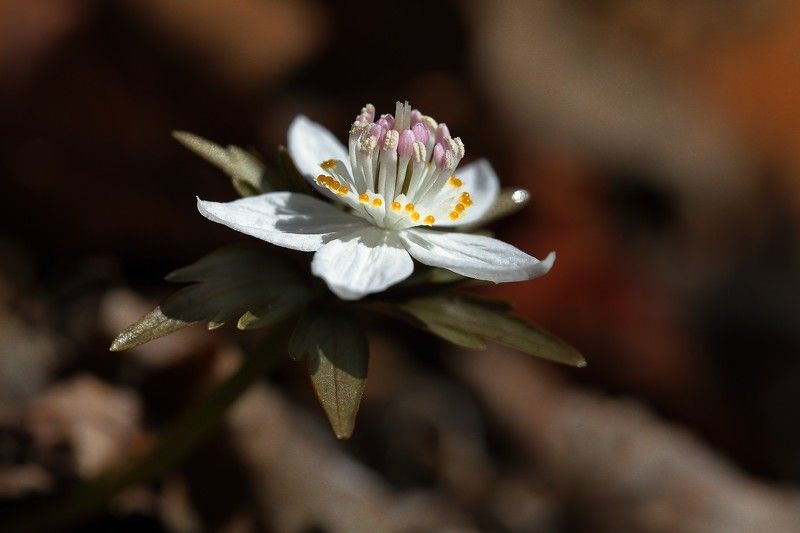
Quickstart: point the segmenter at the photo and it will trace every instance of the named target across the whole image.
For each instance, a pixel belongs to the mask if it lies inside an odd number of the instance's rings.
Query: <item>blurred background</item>
[[[236,198],[226,177],[170,139],[172,129],[188,130],[220,143],[255,148],[272,164],[293,115],[303,112],[344,138],[352,119],[366,101],[389,113],[399,98],[444,122],[466,142],[467,158],[488,157],[507,186],[525,187],[533,194],[529,208],[493,226],[500,237],[540,257],[555,249],[559,255],[552,273],[534,282],[487,287],[485,295],[512,300],[518,312],[578,346],[590,363],[586,369],[567,369],[492,347],[483,353],[460,352],[395,323],[372,323],[370,377],[354,438],[337,443],[299,365],[281,364],[236,403],[221,428],[163,476],[114,494],[98,513],[61,527],[68,530],[280,532],[439,531],[546,532],[800,531],[800,103],[800,3],[790,0],[503,0],[378,2],[291,0],[0,0],[0,523],[20,509],[97,476],[149,449],[157,435],[202,391],[223,379],[259,341],[227,327],[213,332],[195,328],[125,353],[108,353],[110,340],[172,290],[162,275],[242,236],[202,219],[195,210],[195,195],[221,201]]]

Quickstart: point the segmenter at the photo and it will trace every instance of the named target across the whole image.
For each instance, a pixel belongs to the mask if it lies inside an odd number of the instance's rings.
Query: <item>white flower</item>
[[[456,175],[456,169],[465,152],[460,137],[452,138],[446,126],[398,101],[395,116],[385,114],[376,120],[374,106],[366,105],[351,127],[347,149],[327,129],[300,115],[292,122],[288,134],[288,149],[299,171],[325,194],[347,205],[347,211],[307,195],[288,192],[274,192],[221,204],[198,199],[198,209],[206,218],[279,246],[314,253],[311,272],[325,280],[331,291],[343,299],[352,300],[384,290],[408,277],[413,272],[413,258],[427,265],[444,268],[465,276],[497,283],[532,279],[546,273],[556,259],[552,251],[543,262],[502,241],[480,235],[432,229],[474,223],[492,206],[499,192],[499,181],[487,160],[479,160],[463,167]]]

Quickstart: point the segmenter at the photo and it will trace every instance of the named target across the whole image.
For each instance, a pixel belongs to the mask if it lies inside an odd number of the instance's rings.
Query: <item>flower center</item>
[[[379,226],[389,229],[401,229],[422,224],[432,226],[439,220],[458,220],[473,203],[469,193],[463,190],[463,183],[454,173],[465,152],[464,145],[460,138],[451,136],[446,124],[437,122],[432,118],[412,109],[408,103],[397,102],[395,115],[385,114],[376,120],[375,108],[369,103],[363,108],[350,129],[349,140],[349,161],[352,175],[341,161],[334,160],[322,161],[319,166],[327,173],[317,177],[317,184],[328,189],[339,196],[359,214]]]

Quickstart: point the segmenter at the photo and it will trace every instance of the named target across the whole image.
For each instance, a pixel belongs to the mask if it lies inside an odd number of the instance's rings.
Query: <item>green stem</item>
[[[116,469],[94,480],[82,483],[66,494],[54,500],[39,503],[30,508],[22,510],[0,525],[0,531],[48,531],[64,529],[89,517],[103,507],[109,499],[127,487],[151,481],[179,464],[186,455],[215,429],[228,409],[246,389],[264,374],[285,352],[286,323],[274,326],[268,336],[275,351],[245,357],[239,369],[225,381],[194,404],[167,430],[148,454]]]

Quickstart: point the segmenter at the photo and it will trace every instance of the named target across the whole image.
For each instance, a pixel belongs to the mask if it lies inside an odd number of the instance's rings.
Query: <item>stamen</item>
[[[445,155],[445,167],[451,171],[455,169],[459,161],[457,154],[451,150],[446,150]]]
[[[427,157],[427,153],[426,148],[424,144],[420,142],[415,142],[413,146],[414,150],[414,160],[415,164],[426,163]]]
[[[430,131],[434,131],[438,128],[438,123],[433,118],[429,116],[424,115],[420,118],[422,118],[421,122],[425,124],[428,128]]]
[[[416,140],[424,145],[428,143],[429,136],[429,132],[427,127],[422,123],[417,123],[412,126],[412,131]]]
[[[378,181],[376,192],[387,198],[393,198],[395,195],[395,187],[397,171],[397,151],[399,135],[396,130],[391,130],[386,133],[385,141],[382,147],[380,158]]]
[[[397,147],[398,155],[409,158],[414,155],[414,144],[416,137],[413,131],[407,128],[400,133]]]
[[[411,175],[406,188],[406,195],[412,198],[416,193],[426,173],[427,163],[427,152],[424,144],[416,141],[413,145],[414,153],[413,160],[413,164],[411,168]]]
[[[320,167],[326,170],[329,170],[335,167],[337,163],[337,160],[333,159],[328,159],[330,160],[323,161],[320,165]]]
[[[436,142],[435,133],[438,126],[436,122],[433,118],[426,116],[422,116],[422,123],[426,128],[428,132],[428,139],[425,144],[428,154],[432,154],[433,147]]]
[[[457,137],[452,139],[455,143],[457,148],[454,151],[459,159],[459,160],[464,158],[465,154],[465,146],[463,142],[460,137]]]
[[[394,114],[376,115],[374,107],[368,104],[362,109],[350,131],[349,146],[350,176],[344,163],[333,159],[323,161],[319,166],[326,172],[317,178],[317,183],[346,198],[353,208],[378,226],[393,229],[404,229],[418,224],[435,225],[437,219],[459,220],[473,203],[470,194],[464,190],[465,183],[454,173],[465,153],[464,145],[460,138],[451,136],[448,126],[414,109],[406,102],[397,101]]]
[[[436,142],[445,145],[447,139],[450,139],[450,134],[449,129],[445,123],[440,123],[436,129],[436,137],[435,135]]]
[[[333,187],[337,188],[341,184],[331,176],[323,175],[319,175],[316,179],[316,181],[319,185],[329,187],[329,188]]]
[[[367,133],[362,136],[359,154],[358,155],[358,163],[365,179],[365,187],[369,190],[375,190],[376,185],[375,180],[376,176],[375,169],[375,164],[378,158],[378,154],[376,148],[378,145],[378,141],[383,131],[382,127],[376,124],[371,124]]]
[[[385,133],[384,141],[381,146],[384,152],[396,151],[398,144],[399,138],[399,134],[393,130],[389,131]]]
[[[445,160],[445,149],[441,143],[437,143],[434,147],[433,154],[433,161],[437,167],[441,168],[444,164]]]
[[[376,148],[378,139],[379,132],[376,131],[376,135],[371,134],[362,139],[361,146],[361,151],[367,154],[371,154],[374,149]]]
[[[405,182],[410,161],[415,152],[414,143],[415,145],[415,137],[411,129],[405,129],[398,135],[397,154],[398,159],[392,156],[392,165],[395,172],[392,176],[392,181],[387,183],[385,194],[386,198],[391,198],[398,194],[402,193]]]
[[[358,120],[356,120],[352,125],[349,133],[352,136],[359,136],[369,127],[368,123]]]
[[[448,167],[455,169],[460,161],[464,157],[465,153],[463,142],[458,138],[450,138],[446,140],[447,148],[447,152],[453,154],[452,160],[448,160]]]
[[[339,195],[347,195],[349,192],[349,188],[337,180],[330,176],[324,175],[319,175],[315,180],[318,185],[323,186],[327,188],[331,191]]]
[[[359,113],[358,119],[362,119],[367,122],[373,122],[375,115],[375,108],[372,104],[368,103],[361,109],[360,115]]]
[[[435,198],[442,190],[449,179],[452,171],[456,168],[458,161],[455,154],[451,150],[447,150],[441,153],[443,149],[439,143],[434,150],[434,159],[436,163],[436,167],[435,171],[429,173],[424,184],[420,186],[418,193],[420,198]]]
[[[390,114],[385,114],[376,122],[387,130],[394,129],[395,121],[394,117]]]
[[[376,124],[371,124],[369,128],[368,134],[362,142],[362,150],[370,153],[379,145],[379,141],[385,132],[385,131],[380,125]]]

